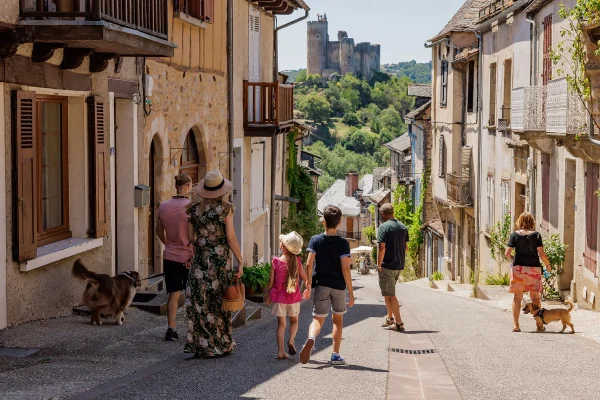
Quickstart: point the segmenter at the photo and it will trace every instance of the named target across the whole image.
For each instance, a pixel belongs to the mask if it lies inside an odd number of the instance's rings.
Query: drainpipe
[[[310,9],[306,4],[302,4],[305,12],[303,16],[278,27],[274,31],[274,63],[273,78],[276,83],[278,80],[278,33],[279,31],[304,20],[308,18]],[[271,142],[271,191],[270,195],[271,203],[271,207],[274,207],[275,203],[276,166],[277,160],[277,148],[278,144],[277,135],[274,135]],[[275,234],[275,223],[274,219],[275,213],[271,212],[268,217],[270,225],[270,236],[271,250],[272,254],[276,254],[277,250]]]
[[[534,18],[527,16],[526,21],[531,24],[530,47],[530,85],[533,86],[537,85],[537,73],[538,69],[537,64],[537,25]],[[535,215],[536,209],[536,188],[537,172],[536,168],[537,162],[537,153],[535,149],[532,149],[531,155],[532,161],[532,167],[530,171],[530,177],[528,182],[530,195],[530,202],[529,207],[532,214]]]
[[[476,235],[475,246],[475,266],[474,277],[475,295],[476,293],[478,284],[480,268],[480,230],[481,208],[481,190],[482,168],[482,104],[481,87],[480,83],[482,79],[483,49],[483,35],[479,32],[475,32],[478,39],[478,66],[477,89],[477,120],[478,148],[477,173],[476,189],[477,193],[477,202],[475,224],[475,231]]]
[[[234,127],[234,101],[233,97],[234,83],[233,56],[233,44],[234,40],[233,29],[234,25],[233,4],[233,0],[227,0],[227,55],[228,99],[228,143],[229,177],[231,181],[234,181],[233,177],[234,171],[234,138],[235,134]]]

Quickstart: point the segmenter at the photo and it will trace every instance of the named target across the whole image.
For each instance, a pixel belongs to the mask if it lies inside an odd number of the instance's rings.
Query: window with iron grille
[[[446,61],[442,61],[441,64],[442,79],[441,92],[441,106],[444,107],[447,105],[448,82],[448,62]]]
[[[439,157],[438,176],[442,179],[445,175],[445,150],[444,139],[443,135],[440,135],[439,140],[438,149]]]
[[[504,221],[504,217],[508,214],[510,213],[510,206],[511,208],[510,199],[510,181],[506,180],[502,180],[501,185],[501,190],[502,212],[502,221]]]
[[[529,147],[528,146],[524,147],[514,147],[514,168],[516,173],[527,174],[527,160],[529,152]]]
[[[487,176],[487,206],[488,210],[487,223],[487,228],[489,232],[494,223],[494,178],[491,174]]]

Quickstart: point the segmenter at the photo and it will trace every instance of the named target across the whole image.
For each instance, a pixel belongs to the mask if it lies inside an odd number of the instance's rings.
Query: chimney
[[[359,176],[357,172],[348,172],[346,175],[346,196],[349,197],[353,197],[356,191],[358,190]]]

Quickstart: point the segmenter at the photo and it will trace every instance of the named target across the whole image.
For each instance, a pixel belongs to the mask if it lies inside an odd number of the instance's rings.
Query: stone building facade
[[[327,15],[319,16],[317,21],[309,21],[307,27],[307,36],[308,40],[307,53],[308,58],[307,69],[308,74],[318,74],[325,78],[329,78],[334,72],[343,75],[350,73],[370,81],[375,72],[380,72],[380,45],[373,45],[367,42],[355,44],[354,38],[349,38],[347,32],[342,31],[338,32],[338,41],[329,41]]]

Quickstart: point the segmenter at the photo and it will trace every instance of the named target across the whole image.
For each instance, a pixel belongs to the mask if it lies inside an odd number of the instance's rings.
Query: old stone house
[[[174,195],[174,176],[185,171],[197,182],[209,169],[219,169],[235,182],[236,227],[246,261],[270,257],[272,228],[268,206],[282,184],[285,142],[273,147],[271,142],[293,127],[292,102],[293,88],[277,81],[275,16],[303,9],[307,18],[308,8],[302,0],[282,0],[270,5],[251,0],[232,0],[230,27],[235,25],[231,69],[228,60],[228,0],[167,0],[149,14],[150,1],[139,8],[128,8],[126,1],[116,1],[117,8],[103,2],[9,1],[0,4],[0,79],[2,118],[0,165],[6,179],[0,183],[4,195],[0,200],[0,210],[7,214],[6,229],[0,229],[0,328],[42,318],[64,315],[80,302],[83,284],[71,278],[71,265],[78,256],[94,272],[112,274],[135,269],[144,277],[162,271],[161,247],[154,234],[157,205]]]
[[[71,7],[73,3],[51,1],[43,2],[8,0],[0,4],[0,109],[0,147],[1,190],[0,211],[6,216],[6,224],[0,233],[0,329],[27,321],[70,313],[72,306],[79,304],[84,285],[71,277],[73,260],[79,256],[91,270],[112,275],[116,272],[116,226],[117,214],[114,202],[125,202],[121,213],[134,212],[134,181],[128,182],[125,190],[117,191],[117,169],[131,175],[137,168],[138,152],[134,144],[143,121],[142,109],[138,105],[143,85],[138,71],[143,67],[142,57],[171,57],[176,45],[169,41],[167,21],[170,12],[166,2],[151,15],[142,9],[130,9],[124,13],[99,3],[95,9],[86,8],[92,3],[82,2],[76,10]],[[124,142],[117,147],[130,155],[129,165],[115,165],[115,156],[117,137]],[[129,263],[126,269],[138,269],[138,265]]]
[[[478,17],[479,10],[486,1],[482,0],[468,0],[440,32],[429,41],[432,52],[432,88],[431,111],[432,138],[431,191],[436,207],[439,223],[432,219],[433,225],[443,229],[444,243],[443,247],[438,243],[438,269],[446,278],[465,282],[469,281],[475,270],[476,210],[476,195],[474,186],[477,181],[477,171],[473,167],[478,161],[476,152],[478,136],[478,107],[479,101],[477,93],[479,71],[478,56],[478,40],[473,28]]]

